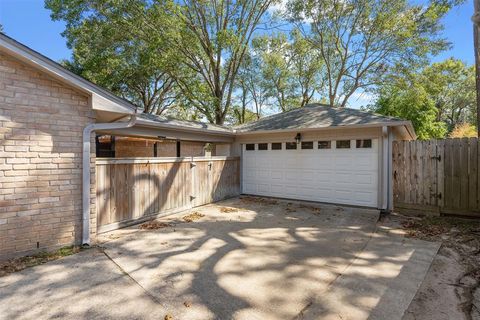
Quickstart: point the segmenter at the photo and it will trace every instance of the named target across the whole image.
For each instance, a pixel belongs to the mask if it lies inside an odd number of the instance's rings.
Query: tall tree
[[[246,56],[240,68],[237,80],[237,99],[239,102],[235,109],[237,123],[243,123],[254,120],[258,120],[262,115],[262,109],[267,105],[268,96],[265,81],[260,71],[262,68],[262,61],[258,53],[251,50]]]
[[[66,29],[63,33],[67,40],[67,44],[73,51],[73,60],[63,62],[68,68],[90,80],[111,90],[138,105],[145,113],[162,114],[175,100],[174,80],[170,71],[175,69],[175,56],[171,51],[167,50],[169,37],[166,32],[156,33],[155,37],[148,37],[148,32],[144,26],[146,19],[167,26],[175,24],[173,18],[161,10],[153,10],[150,0],[131,0],[127,1],[109,0],[92,1],[88,0],[46,0],[45,5],[51,12],[52,19],[66,21]],[[169,0],[164,0],[161,4],[158,0],[156,5],[174,6]]]
[[[410,80],[397,82],[393,85],[387,85],[380,90],[379,97],[375,104],[369,108],[370,110],[384,115],[393,116],[412,121],[414,128],[419,139],[441,138],[445,137],[447,130],[445,123],[436,119],[438,111],[434,102],[429,96],[425,89],[414,80]]]
[[[414,5],[407,0],[289,0],[290,20],[296,23],[304,35],[320,53],[326,69],[326,95],[330,104],[345,107],[350,97],[359,89],[365,90],[380,83],[383,77],[394,67],[400,65],[417,65],[426,60],[429,54],[434,54],[447,47],[447,42],[438,35],[443,27],[440,21],[452,5],[447,1],[436,1],[426,5],[422,4]]]
[[[473,23],[474,39],[474,53],[475,57],[476,85],[476,97],[477,125],[477,134],[480,138],[480,46],[480,29],[479,31],[480,25],[480,0],[474,0],[474,14],[472,18]]]
[[[475,73],[473,67],[465,65],[461,60],[448,59],[442,62],[435,63],[420,70],[407,70],[403,73],[392,75],[379,87],[378,92],[379,99],[371,109],[376,112],[387,115],[400,117],[411,120],[420,138],[440,138],[455,129],[468,127],[476,124],[475,89]]]
[[[263,23],[269,7],[276,0],[184,0],[179,2],[181,9],[177,16],[183,25],[175,40],[176,48],[181,56],[182,67],[189,72],[176,73],[175,78],[183,94],[188,97],[192,104],[200,110],[211,123],[223,124],[231,106],[235,84],[241,64],[244,59],[253,35]]]
[[[311,101],[319,88],[323,88],[323,65],[318,53],[304,37],[300,33],[298,29],[293,29],[289,35],[282,33],[275,34],[270,36],[262,36],[254,39],[253,44],[254,50],[261,59],[259,70],[262,70],[263,84],[266,87],[268,95],[283,112],[293,108],[303,107]]]
[[[423,70],[420,76],[426,91],[434,102],[437,109],[438,109],[437,120],[442,121],[446,123],[450,131],[456,126],[463,123],[476,124],[475,72],[474,67],[465,65],[461,60],[451,58],[441,62],[434,63]]]

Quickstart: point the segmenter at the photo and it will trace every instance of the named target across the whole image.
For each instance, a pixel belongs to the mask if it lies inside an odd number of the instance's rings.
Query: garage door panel
[[[284,192],[284,187],[283,185],[273,184],[271,186],[271,192],[274,194],[278,195],[282,195]]]
[[[374,179],[378,178],[373,174],[375,173],[366,173],[364,174],[357,174],[354,176],[355,182],[356,183],[359,185],[364,185],[362,186],[368,185],[366,186],[370,185],[370,186],[374,184],[375,183]]]
[[[257,190],[259,191],[257,192],[268,193],[269,193],[270,189],[270,185],[266,184],[259,183],[257,186],[258,186]]]
[[[267,170],[257,170],[256,173],[256,180],[264,181],[269,179],[270,177],[270,172]]]
[[[298,175],[297,171],[295,170],[287,170],[289,169],[285,170],[284,175],[285,179],[283,180],[287,183],[296,183],[296,182]]]
[[[286,195],[292,195],[297,196],[299,194],[298,191],[297,187],[294,185],[285,185],[284,187],[284,191]]]
[[[282,180],[283,178],[283,172],[280,170],[271,170],[271,179],[274,180]]]
[[[313,170],[299,170],[298,173],[297,177],[299,181],[299,183],[306,182],[314,182],[315,180],[315,171]]]
[[[283,197],[288,198],[376,207],[378,196],[378,140],[372,139],[372,148],[356,149],[354,142],[351,149],[341,149],[281,150],[245,151],[243,157],[243,192],[258,195]]]

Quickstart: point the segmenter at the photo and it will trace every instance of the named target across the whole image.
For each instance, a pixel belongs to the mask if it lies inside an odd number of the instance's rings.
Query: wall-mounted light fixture
[[[295,140],[298,145],[301,141],[301,134],[299,133],[297,133],[295,137]]]

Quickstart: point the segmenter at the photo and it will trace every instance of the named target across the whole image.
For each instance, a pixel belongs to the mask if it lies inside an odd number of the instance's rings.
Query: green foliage
[[[383,89],[378,100],[372,110],[373,111],[385,115],[397,117],[412,121],[414,128],[419,139],[444,138],[447,131],[445,123],[437,120],[437,109],[433,101],[421,86],[406,86],[402,89],[391,87]]]
[[[379,99],[371,109],[381,114],[400,117],[412,121],[420,139],[443,138],[457,126],[464,123],[474,125],[476,121],[475,76],[474,68],[465,65],[461,60],[448,59],[442,62],[435,63],[418,71],[405,71],[389,78],[378,90]]]
[[[444,121],[447,125],[450,132],[457,124],[466,123],[476,124],[476,103],[475,72],[474,67],[465,65],[461,60],[451,58],[442,62],[434,63],[430,66],[426,67],[421,73],[421,80],[430,96],[433,99],[438,110],[438,119]]]
[[[312,99],[317,90],[323,86],[323,64],[318,53],[307,39],[303,37],[298,29],[293,29],[289,35],[283,33],[279,33],[268,36],[259,36],[253,40],[253,49],[259,60],[259,67],[255,72],[261,71],[261,75],[263,79],[263,86],[268,97],[274,100],[279,109],[284,112],[294,108],[302,107],[309,103]]]
[[[175,73],[175,78],[182,92],[195,107],[211,122],[222,124],[230,110],[236,85],[236,79],[243,61],[246,56],[251,39],[254,33],[261,24],[269,6],[276,1],[272,0],[238,0],[232,1],[222,0],[210,1],[184,0],[180,3],[180,11],[176,15],[178,32],[173,42],[174,47],[181,57],[181,64],[184,71]]]
[[[162,33],[161,36],[149,37],[149,33],[144,25],[145,21],[155,21],[166,26],[174,24],[174,19],[163,11],[151,6],[149,0],[132,0],[128,1],[110,0],[91,1],[87,0],[46,0],[45,5],[52,12],[51,17],[55,20],[65,20],[67,27],[63,34],[67,39],[68,46],[73,49],[73,61],[64,61],[65,66],[80,75],[130,100],[142,108],[148,113],[160,114],[175,101],[174,81],[169,72],[175,68],[176,61],[173,52],[167,50],[168,33]],[[157,1],[157,6],[168,7],[175,7],[171,1]]]
[[[345,107],[355,91],[378,90],[380,99],[374,108],[384,113],[413,119],[421,137],[445,135],[445,122],[450,131],[457,122],[473,122],[476,114],[472,112],[471,71],[454,60],[434,65],[408,80],[401,79],[406,70],[419,70],[427,64],[430,56],[448,47],[448,43],[440,36],[443,27],[441,20],[451,7],[463,0],[432,0],[427,5],[403,0],[288,0],[287,12],[276,17],[294,23],[288,32],[279,32],[269,27],[270,18],[269,7],[280,0],[46,0],[45,5],[51,12],[52,19],[65,21],[67,27],[63,33],[73,51],[72,59],[62,63],[76,73],[122,96],[143,108],[145,112],[160,114],[164,112],[187,119],[204,120],[222,125],[225,121],[243,123],[258,118],[266,107],[284,111],[303,106],[314,100]],[[402,81],[412,82],[407,86]]]
[[[326,89],[324,94],[328,99],[330,105],[346,106],[350,97],[359,89],[365,90],[381,83],[386,76],[400,66],[404,68],[415,68],[427,62],[430,54],[435,54],[449,45],[440,35],[443,28],[441,19],[452,5],[446,1],[438,1],[427,4],[412,4],[407,0],[347,0],[343,1],[331,0],[290,0],[288,4],[290,19],[298,25],[306,39],[310,42],[321,57],[325,66]]]

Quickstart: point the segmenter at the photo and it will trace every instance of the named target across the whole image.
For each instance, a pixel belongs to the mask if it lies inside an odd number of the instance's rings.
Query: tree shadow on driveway
[[[199,221],[183,223],[182,213],[160,220],[173,225],[156,230],[142,230],[137,226],[112,232],[104,237],[110,240],[102,244],[103,251],[93,250],[0,278],[0,318],[48,319],[52,318],[163,319],[168,313],[175,319],[324,319],[334,318],[365,319],[400,318],[414,295],[436,251],[434,244],[391,235],[377,228],[378,212],[373,210],[260,199],[247,197],[232,199],[194,209],[204,215]]]
[[[175,226],[153,231],[134,231],[104,245],[106,253],[126,272],[145,289],[163,303],[169,312],[177,319],[291,319],[296,317],[319,318],[337,317],[345,310],[357,319],[368,317],[389,287],[389,281],[396,278],[418,248],[384,234],[375,233],[378,212],[373,210],[322,205],[314,207],[306,204],[246,197],[229,200],[196,209],[206,217],[191,223],[180,223],[180,215],[169,219]],[[232,208],[234,212],[221,212],[224,206]],[[424,264],[429,265],[428,254]],[[406,286],[408,292],[412,291],[411,287]],[[401,306],[397,312],[404,312]],[[369,244],[373,238],[375,245]]]

